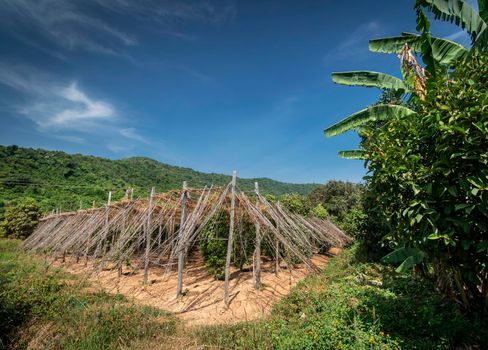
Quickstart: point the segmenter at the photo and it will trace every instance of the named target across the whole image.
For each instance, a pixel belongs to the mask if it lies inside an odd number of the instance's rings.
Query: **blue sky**
[[[380,92],[371,89],[337,86],[330,81],[332,71],[367,69],[399,75],[396,56],[367,52],[368,39],[415,31],[415,17],[410,0],[343,1],[249,0],[190,1],[122,0],[43,0],[0,0],[0,143],[42,148],[114,158],[122,158],[137,155],[150,157],[169,164],[188,167],[207,172],[230,173],[235,168],[241,177],[266,177],[289,182],[325,182],[330,179],[360,181],[364,173],[363,162],[338,159],[337,150],[356,148],[358,139],[354,132],[328,139],[323,136],[323,128],[376,101]],[[435,24],[433,32],[465,44],[469,43],[466,36],[452,25]]]

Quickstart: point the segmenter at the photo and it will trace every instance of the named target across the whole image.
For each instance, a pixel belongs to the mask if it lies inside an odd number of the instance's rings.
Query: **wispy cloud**
[[[70,135],[53,135],[54,138],[69,142],[74,143],[82,144],[85,143],[85,139],[82,137]]]
[[[99,137],[100,141],[107,142],[124,143],[130,148],[138,144],[151,145],[151,140],[147,139],[133,127],[127,125],[127,120],[120,116],[113,104],[105,99],[96,97],[89,93],[75,81],[65,81],[28,66],[7,64],[0,62],[0,84],[8,87],[17,91],[24,102],[10,107],[12,111],[33,121],[37,131],[55,138],[70,142],[84,143],[87,138]],[[121,152],[121,147],[112,145],[112,149],[117,148]]]
[[[150,144],[150,141],[149,141],[144,137],[137,132],[135,128],[129,127],[131,128],[124,128],[119,130],[120,134],[126,138],[130,139],[146,144]]]
[[[379,22],[375,21],[370,21],[359,26],[354,30],[337,46],[332,48],[324,57],[324,61],[350,59],[357,59],[368,52],[368,41],[372,38],[379,36],[383,31],[383,29]]]
[[[69,85],[53,93],[58,96],[66,102],[71,102],[69,107],[63,108],[52,116],[41,122],[37,121],[42,128],[49,128],[53,127],[62,128],[71,128],[76,127],[81,123],[90,122],[94,120],[102,120],[113,119],[115,116],[115,112],[112,106],[107,102],[90,98],[82,91],[78,87],[75,81]]]
[[[28,42],[24,41],[30,46],[37,41],[22,34],[23,32],[32,33],[47,40],[49,47],[42,47],[43,51],[56,55],[53,48],[61,48],[65,50],[80,50],[109,55],[116,55],[131,58],[126,49],[139,44],[138,37],[128,29],[139,23],[130,20],[135,20],[139,22],[150,21],[156,24],[159,31],[176,37],[185,38],[192,37],[178,29],[181,23],[195,21],[216,24],[223,23],[234,15],[235,8],[231,2],[224,2],[222,6],[216,7],[204,1],[191,1],[185,0],[171,1],[149,0],[87,0],[83,1],[73,0],[45,0],[41,1],[21,0],[3,0],[0,15],[0,25],[15,35],[25,36]],[[110,20],[118,16],[126,23],[132,24],[121,29],[121,23]]]

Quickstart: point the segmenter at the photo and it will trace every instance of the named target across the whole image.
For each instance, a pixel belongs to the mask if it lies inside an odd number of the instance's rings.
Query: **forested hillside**
[[[153,185],[160,192],[180,188],[185,179],[191,187],[199,187],[212,184],[223,185],[230,181],[230,176],[219,174],[198,172],[191,169],[167,165],[152,159],[141,157],[113,160],[85,155],[10,146],[0,146],[0,206],[23,197],[31,197],[37,200],[44,211],[61,205],[62,211],[78,208],[81,200],[84,207],[92,206],[93,199],[99,205],[107,200],[107,194],[111,189],[114,200],[120,199],[127,188],[134,188],[134,197],[146,197]],[[259,181],[261,192],[276,195],[287,193],[295,193],[306,195],[318,186],[317,184],[293,184],[280,182],[266,178],[238,179],[238,187],[243,190],[253,190],[254,182]]]

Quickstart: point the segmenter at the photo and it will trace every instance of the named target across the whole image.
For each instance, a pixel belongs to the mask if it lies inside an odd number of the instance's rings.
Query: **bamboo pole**
[[[256,236],[255,241],[255,250],[254,254],[255,258],[254,261],[255,265],[253,270],[255,277],[255,288],[260,290],[261,284],[261,241],[260,226],[259,222],[256,222],[255,225]],[[256,199],[256,206],[259,210],[259,186],[258,182],[255,182],[255,192],[257,196]]]
[[[145,239],[146,243],[144,261],[144,276],[143,281],[144,285],[146,285],[148,281],[149,259],[150,244],[151,230],[152,226],[151,221],[153,202],[154,193],[155,189],[153,186],[151,189],[149,200],[149,205],[148,209],[147,220],[145,230]]]
[[[229,287],[230,267],[231,257],[233,242],[234,220],[235,214],[235,197],[236,175],[235,169],[232,176],[231,193],[231,202],[230,217],[229,232],[227,252],[225,270],[224,298],[225,304],[227,308],[229,304]]]
[[[182,295],[183,281],[183,273],[184,257],[185,249],[182,243],[181,245],[178,257],[178,273],[177,290],[176,294],[177,298]],[[186,213],[187,191],[187,183],[185,180],[183,183],[183,188],[181,198],[181,204],[180,225],[179,232],[180,238],[183,235],[186,218]]]
[[[279,241],[277,237],[275,239],[275,275],[278,276],[279,268],[280,270],[279,263]],[[279,225],[277,228],[279,232]]]

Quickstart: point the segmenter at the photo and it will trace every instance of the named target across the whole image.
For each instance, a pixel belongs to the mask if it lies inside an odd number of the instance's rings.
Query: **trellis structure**
[[[202,189],[188,188],[185,181],[182,190],[157,193],[152,189],[148,198],[131,200],[127,192],[124,200],[112,203],[110,197],[105,207],[65,213],[54,213],[43,218],[33,234],[24,241],[23,246],[27,250],[46,253],[55,257],[63,256],[63,262],[67,254],[78,260],[82,259],[96,270],[107,268],[116,268],[121,276],[124,262],[131,261],[139,262],[138,266],[144,268],[144,283],[147,283],[150,266],[162,266],[168,271],[178,268],[177,298],[182,295],[184,265],[191,248],[198,240],[202,232],[216,214],[224,210],[229,214],[229,230],[225,272],[224,302],[229,305],[228,291],[230,263],[236,222],[235,217],[243,217],[255,225],[255,248],[253,258],[253,270],[256,288],[260,288],[261,260],[261,245],[268,245],[274,253],[277,274],[280,260],[280,246],[290,255],[295,257],[312,271],[317,272],[318,268],[305,252],[317,252],[323,245],[341,247],[351,239],[330,222],[313,217],[305,217],[286,211],[280,203],[270,202],[260,194],[258,184],[255,184],[255,192],[251,198],[236,187],[236,171],[231,182],[225,187],[210,186]]]

